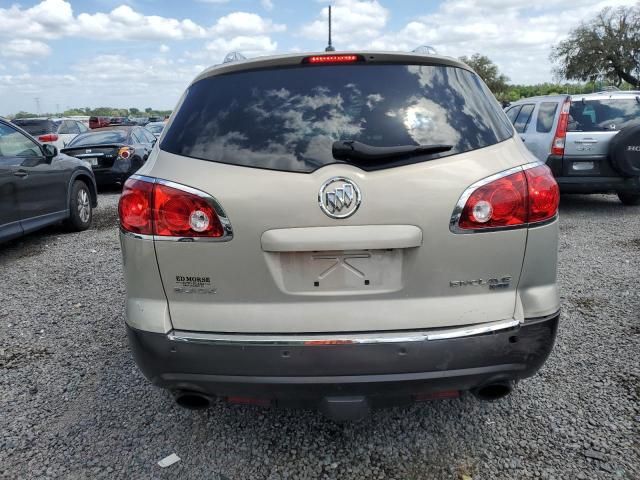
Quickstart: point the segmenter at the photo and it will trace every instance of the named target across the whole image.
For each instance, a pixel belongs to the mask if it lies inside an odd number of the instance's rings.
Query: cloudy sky
[[[0,116],[22,110],[35,111],[38,97],[41,111],[53,112],[71,107],[98,106],[172,108],[188,82],[203,68],[220,62],[228,51],[236,50],[250,56],[289,52],[322,50],[326,44],[326,1],[308,0],[17,0],[0,0]],[[535,83],[552,80],[548,58],[550,47],[583,19],[588,19],[605,6],[632,4],[637,0],[570,0],[539,2],[528,0],[334,0],[334,43],[338,49],[411,50],[421,44],[432,45],[441,54],[457,56],[478,52],[490,56],[515,83]]]

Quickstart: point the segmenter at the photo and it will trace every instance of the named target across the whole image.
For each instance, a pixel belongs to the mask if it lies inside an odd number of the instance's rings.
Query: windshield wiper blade
[[[350,141],[337,141],[332,144],[332,153],[334,158],[340,160],[370,161],[387,160],[392,158],[416,156],[416,155],[442,153],[452,149],[453,145],[442,144],[424,145],[405,145],[382,147],[373,146],[356,141],[348,140]]]

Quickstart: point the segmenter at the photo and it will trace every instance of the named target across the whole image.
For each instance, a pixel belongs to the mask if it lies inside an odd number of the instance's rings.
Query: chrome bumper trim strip
[[[511,319],[490,323],[454,328],[406,332],[390,332],[335,334],[278,335],[258,334],[229,334],[193,332],[174,330],[166,334],[169,340],[178,342],[201,343],[220,345],[256,345],[271,346],[278,345],[285,346],[305,345],[309,346],[363,344],[375,344],[421,342],[460,338],[481,335],[516,328],[521,324],[518,320]]]

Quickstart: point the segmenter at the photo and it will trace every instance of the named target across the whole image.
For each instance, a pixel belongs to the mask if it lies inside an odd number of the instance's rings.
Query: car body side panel
[[[542,226],[530,228],[528,234],[526,251],[518,288],[518,296],[522,311],[522,318],[535,318],[553,314],[560,309],[560,302],[557,284],[557,266],[559,221],[555,221]]]
[[[127,291],[126,308],[126,319],[129,326],[139,329],[152,332],[163,333],[170,331],[172,327],[166,298],[157,265],[154,246],[152,241],[139,239],[127,234],[121,234],[120,239],[123,257],[124,278]]]
[[[520,141],[512,139],[490,147],[438,160],[368,173],[347,164],[328,165],[310,174],[288,173],[227,165],[181,157],[164,152],[152,156],[138,173],[163,178],[199,189],[214,196],[226,212],[234,229],[232,241],[218,243],[157,241],[155,246],[162,279],[169,301],[173,327],[184,330],[230,332],[311,332],[409,329],[461,325],[513,318],[516,302],[516,289],[524,257],[527,229],[454,235],[448,228],[451,214],[463,191],[471,184],[494,173],[535,160]],[[274,262],[273,252],[263,252],[260,239],[265,231],[285,228],[350,226],[413,225],[423,230],[422,246],[399,249],[401,283],[390,289],[371,292],[308,291],[304,293],[288,291],[277,278],[286,274],[285,263]],[[362,204],[356,215],[344,220],[331,219],[320,210],[317,199],[320,187],[328,178],[344,175],[354,181],[362,190]],[[493,278],[511,276],[509,288],[490,290],[487,285],[451,287],[450,282]],[[186,292],[180,288],[180,277],[209,277],[210,282],[204,291]]]

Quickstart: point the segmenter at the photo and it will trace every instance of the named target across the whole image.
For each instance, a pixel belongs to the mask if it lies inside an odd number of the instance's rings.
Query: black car
[[[97,129],[77,136],[62,152],[85,161],[89,163],[95,175],[98,185],[111,185],[122,183],[131,175],[140,168],[147,159],[156,141],[155,136],[144,128],[136,126],[116,126]]]
[[[97,207],[97,192],[94,174],[85,162],[59,153],[56,147],[50,144],[40,144],[28,133],[7,120],[0,118],[0,241],[6,241],[63,220],[72,231],[86,230],[91,225],[93,208]]]

